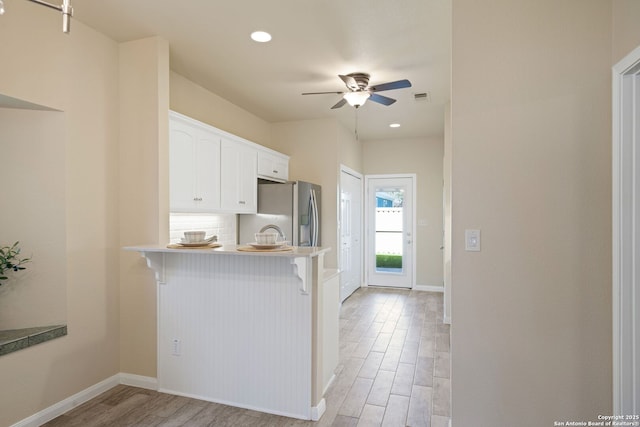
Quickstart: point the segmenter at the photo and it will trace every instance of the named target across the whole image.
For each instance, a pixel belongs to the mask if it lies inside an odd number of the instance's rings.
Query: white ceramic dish
[[[255,237],[256,241],[257,244],[266,245],[272,245],[277,244],[277,240],[278,234],[276,233],[255,233]]]
[[[204,231],[185,231],[184,233],[184,237],[182,240],[189,243],[195,243],[200,242],[206,240],[205,238],[206,232]]]
[[[204,241],[200,242],[181,242],[177,243],[178,245],[186,247],[194,247],[207,246],[213,243],[215,243],[211,241]]]
[[[181,239],[177,244],[183,245],[186,246],[202,246],[208,244],[217,242],[217,237],[216,235],[212,235],[212,236],[203,240],[197,241],[190,241],[184,238]]]
[[[255,243],[248,243],[249,246],[251,246],[256,249],[276,249],[281,247],[285,245],[282,242],[273,244],[261,244],[257,243],[253,242]]]

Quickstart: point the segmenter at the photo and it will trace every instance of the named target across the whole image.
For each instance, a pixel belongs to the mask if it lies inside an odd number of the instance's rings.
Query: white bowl
[[[188,231],[184,232],[184,238],[187,243],[195,243],[204,241],[206,232],[204,231]]]
[[[255,235],[256,243],[262,245],[271,245],[276,244],[278,234],[276,233],[255,233]]]

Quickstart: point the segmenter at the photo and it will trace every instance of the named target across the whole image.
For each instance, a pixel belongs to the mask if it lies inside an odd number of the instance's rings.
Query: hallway
[[[319,422],[303,421],[122,385],[116,387],[44,425],[47,426],[165,426],[259,426],[270,427],[293,426],[412,426],[447,427],[450,414],[449,326],[442,323],[443,294],[386,288],[360,288],[343,303],[340,315],[340,360],[335,380],[326,393],[327,410]]]

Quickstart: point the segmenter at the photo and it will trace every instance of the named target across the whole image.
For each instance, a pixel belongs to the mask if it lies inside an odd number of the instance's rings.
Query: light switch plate
[[[465,229],[465,251],[481,251],[481,245],[480,230],[474,229]]]

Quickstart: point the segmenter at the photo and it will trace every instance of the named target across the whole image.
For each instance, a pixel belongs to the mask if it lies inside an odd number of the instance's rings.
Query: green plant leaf
[[[26,268],[21,266],[21,265],[30,261],[32,257],[20,259],[18,256],[20,253],[19,242],[15,242],[12,246],[8,246],[0,247],[0,276],[0,280],[6,280],[9,278],[3,275],[5,271],[10,269],[14,271],[25,270]]]

